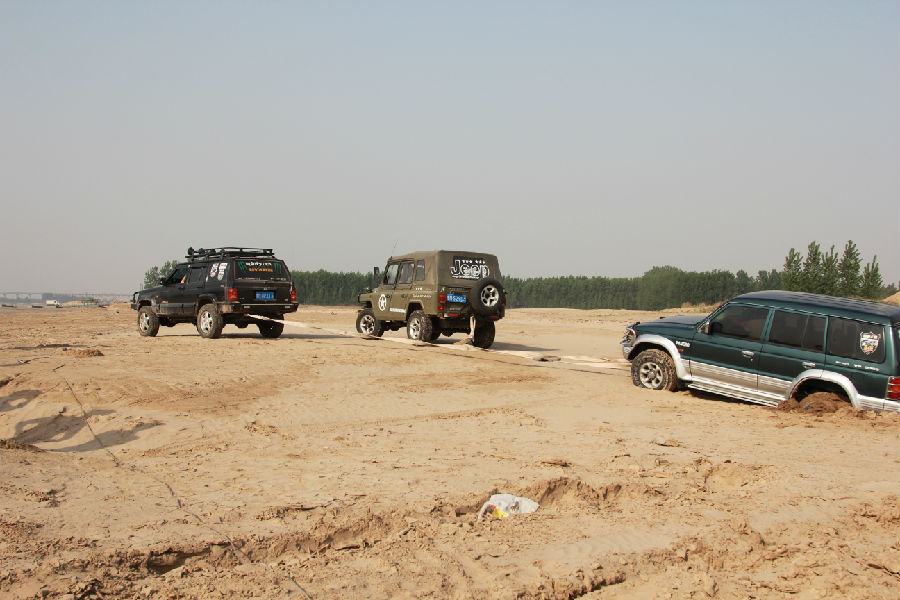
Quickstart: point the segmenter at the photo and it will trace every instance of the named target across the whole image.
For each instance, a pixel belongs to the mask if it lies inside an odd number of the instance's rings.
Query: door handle
[[[748,358],[752,358],[756,355],[755,354],[753,351],[745,350],[743,352],[742,350],[742,355]]]
[[[807,368],[812,368],[816,366],[816,364],[812,362],[804,361],[801,365]]]

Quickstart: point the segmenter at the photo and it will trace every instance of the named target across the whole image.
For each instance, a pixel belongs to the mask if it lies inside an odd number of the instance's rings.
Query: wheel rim
[[[640,366],[639,377],[643,386],[650,388],[656,388],[661,385],[663,378],[663,372],[661,368],[657,363],[651,362],[647,362]]]
[[[212,319],[211,314],[207,311],[203,311],[200,316],[200,327],[203,332],[208,333],[211,327]]]
[[[418,319],[413,319],[409,324],[409,328],[410,338],[418,340],[420,339],[421,331],[421,325]]]
[[[368,335],[373,335],[375,328],[375,320],[373,316],[369,315],[364,315],[360,321],[360,328],[362,332]]]
[[[500,296],[499,291],[494,285],[488,285],[481,291],[480,298],[482,303],[485,307],[492,308],[496,306]]]
[[[150,327],[150,317],[146,312],[142,312],[139,319],[139,328],[143,331],[148,331]]]

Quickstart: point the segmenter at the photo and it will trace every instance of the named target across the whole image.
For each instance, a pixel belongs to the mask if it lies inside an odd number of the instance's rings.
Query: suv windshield
[[[287,281],[289,277],[286,269],[282,263],[278,261],[266,260],[235,260],[235,279],[248,279],[278,281]]]

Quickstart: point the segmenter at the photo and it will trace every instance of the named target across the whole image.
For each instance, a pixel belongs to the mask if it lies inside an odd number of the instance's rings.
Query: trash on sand
[[[657,445],[667,447],[680,447],[680,442],[673,438],[664,439],[660,438],[656,438],[651,442]]]
[[[526,514],[535,512],[539,507],[538,503],[530,499],[509,494],[494,494],[489,499],[482,507],[479,513],[478,520],[482,520],[485,515],[490,515],[495,517],[501,519],[514,514]]]

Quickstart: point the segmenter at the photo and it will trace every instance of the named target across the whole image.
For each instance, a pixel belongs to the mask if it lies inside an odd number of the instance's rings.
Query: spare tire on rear
[[[495,278],[487,277],[479,280],[475,283],[469,296],[469,302],[472,307],[473,311],[480,315],[487,316],[491,316],[499,314],[502,304],[504,296],[504,291],[501,282]]]

